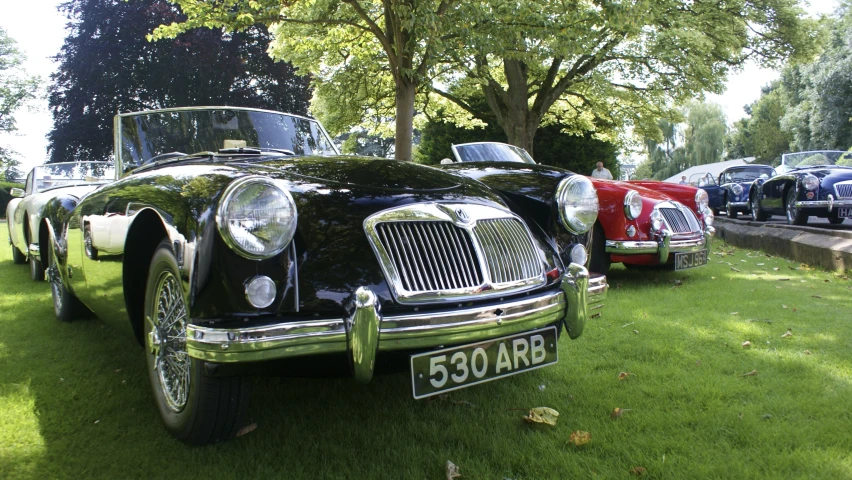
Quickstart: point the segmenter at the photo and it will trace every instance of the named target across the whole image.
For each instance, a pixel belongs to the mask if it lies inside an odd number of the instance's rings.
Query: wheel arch
[[[150,262],[157,247],[168,234],[162,219],[153,209],[144,209],[138,213],[128,229],[125,244],[122,276],[126,310],[136,339],[143,345],[145,290]]]

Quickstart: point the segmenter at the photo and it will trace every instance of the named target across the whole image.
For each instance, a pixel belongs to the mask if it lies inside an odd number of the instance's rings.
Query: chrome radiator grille
[[[680,209],[676,208],[659,208],[667,224],[673,233],[691,233],[700,231],[701,229],[697,219],[691,210],[687,208]]]
[[[493,283],[506,283],[534,278],[541,275],[542,268],[533,244],[520,222],[514,219],[504,218],[484,220],[479,222],[474,230],[480,242],[490,274]]]
[[[838,198],[843,199],[852,198],[852,182],[843,182],[841,183],[835,183],[834,187]]]
[[[546,283],[545,260],[523,221],[510,212],[489,206],[472,204],[419,203],[393,208],[376,213],[365,220],[364,227],[389,286],[396,300],[401,303],[416,304],[479,299],[525,291]]]
[[[399,274],[404,289],[411,292],[472,288],[482,283],[482,274],[475,255],[474,247],[467,232],[456,226],[447,222],[422,221],[383,223],[376,225],[376,231],[384,247],[388,252],[396,270]]]

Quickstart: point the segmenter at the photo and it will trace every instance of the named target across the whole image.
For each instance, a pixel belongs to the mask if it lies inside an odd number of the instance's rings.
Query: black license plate
[[[852,208],[840,208],[836,209],[838,210],[837,214],[839,218],[852,218]]]
[[[449,348],[411,356],[411,372],[414,399],[418,399],[494,380],[557,363],[558,359],[556,327],[550,327],[543,329],[494,339],[483,342]]]
[[[705,265],[707,264],[707,249],[695,252],[687,253],[677,253],[675,256],[675,271],[687,269]]]

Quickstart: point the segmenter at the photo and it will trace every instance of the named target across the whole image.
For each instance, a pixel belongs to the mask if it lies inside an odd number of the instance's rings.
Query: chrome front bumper
[[[607,240],[605,244],[605,252],[617,255],[633,255],[656,254],[661,264],[667,263],[670,253],[689,253],[711,248],[712,239],[716,229],[711,226],[705,228],[703,237],[685,240],[672,240],[672,235],[667,229],[655,235],[656,239],[648,241],[625,241]]]
[[[743,202],[728,202],[729,205],[736,208],[747,208],[749,207],[749,203],[750,202],[747,201]]]
[[[800,201],[796,201],[795,204],[796,208],[807,209],[825,207],[830,214],[834,207],[852,207],[852,199],[847,198],[841,199],[835,199],[830,193],[828,196],[828,200]]]
[[[187,350],[191,357],[207,361],[226,363],[262,361],[307,355],[349,352],[356,380],[367,383],[372,377],[377,352],[435,347],[476,342],[538,328],[564,320],[570,337],[575,338],[581,334],[586,320],[602,308],[608,287],[605,276],[590,277],[588,271],[580,265],[571,264],[562,278],[562,289],[497,305],[462,308],[433,312],[382,316],[379,310],[378,298],[369,288],[361,287],[355,291],[355,310],[346,318],[321,319],[306,321],[281,323],[260,327],[230,329],[205,327],[191,324],[187,326]]]

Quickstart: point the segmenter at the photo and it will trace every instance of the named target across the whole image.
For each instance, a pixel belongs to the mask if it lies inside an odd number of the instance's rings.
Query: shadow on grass
[[[409,378],[403,374],[380,376],[365,387],[347,379],[255,379],[250,417],[258,429],[229,443],[193,449],[171,439],[162,427],[150,396],[141,347],[93,319],[63,325],[53,318],[48,284],[30,282],[27,267],[0,262],[0,282],[16,307],[1,311],[0,402],[16,407],[15,434],[0,426],[0,440],[15,440],[0,450],[0,478],[444,478],[443,467],[448,459],[459,465],[465,478],[522,478],[627,477],[629,469],[640,465],[656,476],[678,478],[850,477],[850,428],[849,343],[820,341],[804,322],[794,325],[794,344],[778,338],[793,317],[769,323],[749,322],[753,342],[778,342],[742,350],[740,332],[731,328],[730,303],[713,294],[711,275],[721,276],[718,268],[677,273],[612,270],[610,294],[603,317],[591,320],[584,335],[575,341],[561,338],[559,365],[453,393],[442,400],[416,401],[411,398]],[[556,428],[530,426],[521,420],[527,409],[547,405],[562,413]],[[741,288],[758,290],[740,310],[761,312],[759,292],[775,286],[744,280]],[[568,443],[572,429],[592,432],[593,442],[579,449]],[[631,409],[619,420],[609,418],[614,406]],[[838,338],[852,338],[852,330],[836,323]],[[631,374],[618,381],[619,372]]]

